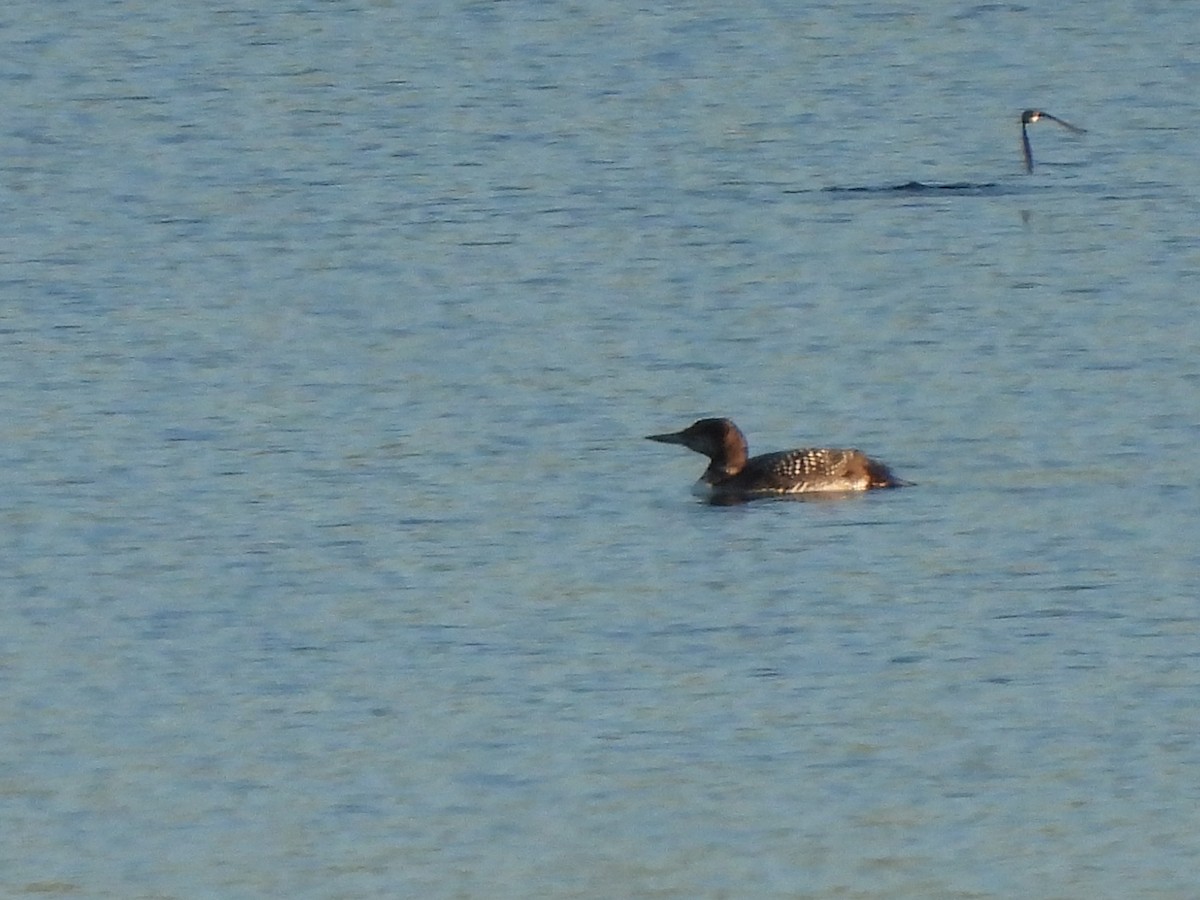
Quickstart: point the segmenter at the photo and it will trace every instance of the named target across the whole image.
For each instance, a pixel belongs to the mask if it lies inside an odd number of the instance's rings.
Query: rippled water
[[[292,3],[264,13],[218,4],[16,3],[0,14],[0,253],[4,494],[0,578],[0,893],[66,897],[1191,897],[1200,849],[1197,439],[1200,435],[1200,330],[1190,293],[1200,271],[1195,150],[1198,29],[1186,5],[1022,4],[635,5],[613,0],[588,6],[553,3]],[[708,508],[688,494],[703,458],[642,440],[711,413],[736,418],[758,452],[806,444],[858,445],[917,486],[853,497]],[[1032,127],[1036,172],[1022,174],[1018,117],[1025,107],[1045,108],[1089,132]]]

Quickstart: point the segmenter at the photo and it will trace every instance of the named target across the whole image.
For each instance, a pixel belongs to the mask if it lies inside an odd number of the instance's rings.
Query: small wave
[[[967,194],[984,195],[998,193],[999,184],[993,182],[985,183],[965,182],[943,183],[929,183],[917,181],[910,181],[903,184],[875,186],[834,186],[820,189],[825,193],[882,194],[919,194],[943,192],[955,192]]]

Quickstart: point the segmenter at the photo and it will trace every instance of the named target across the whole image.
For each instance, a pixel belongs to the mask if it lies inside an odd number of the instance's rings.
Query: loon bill
[[[682,431],[646,436],[648,440],[684,446],[709,458],[710,463],[696,486],[711,499],[729,502],[775,496],[814,492],[857,491],[904,486],[908,483],[896,478],[885,464],[870,458],[857,449],[803,448],[765,454],[749,458],[747,440],[740,429],[728,418],[705,418],[697,421]]]
[[[1086,134],[1086,129],[1080,128],[1041,110],[1031,109],[1025,109],[1021,115],[1022,143],[1025,167],[1027,173],[1033,173],[1033,159],[1027,131],[1027,126],[1044,119],[1054,122],[1075,134]]]

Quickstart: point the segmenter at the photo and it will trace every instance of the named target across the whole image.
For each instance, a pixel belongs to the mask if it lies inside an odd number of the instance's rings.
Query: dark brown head
[[[663,443],[678,444],[708,457],[712,463],[709,469],[717,469],[726,474],[734,474],[745,466],[748,453],[747,443],[742,431],[728,418],[707,418],[699,420],[680,432],[647,436],[648,439]]]

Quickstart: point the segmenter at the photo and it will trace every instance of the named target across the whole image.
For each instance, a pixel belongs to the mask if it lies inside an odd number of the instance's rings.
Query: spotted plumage
[[[870,458],[856,449],[806,448],[771,453],[749,458],[746,437],[730,419],[702,419],[680,432],[648,436],[649,440],[681,445],[709,457],[710,463],[697,485],[711,498],[724,501],[739,501],[786,494],[837,491],[861,491],[874,488],[895,487],[905,483],[894,477],[886,465]]]

